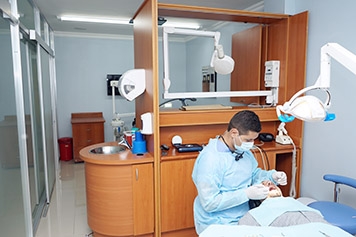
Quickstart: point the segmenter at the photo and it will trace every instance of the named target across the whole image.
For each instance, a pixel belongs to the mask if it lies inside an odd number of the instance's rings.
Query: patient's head
[[[271,181],[269,180],[264,180],[266,181],[262,181],[262,184],[267,187],[269,188],[269,193],[267,197],[280,197],[282,196],[282,192],[281,192],[280,188]]]

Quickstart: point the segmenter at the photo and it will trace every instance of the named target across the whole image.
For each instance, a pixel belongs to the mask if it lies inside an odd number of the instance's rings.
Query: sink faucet
[[[121,140],[121,141],[118,142],[119,145],[122,145],[126,147],[131,150],[133,148],[131,146],[123,136]]]

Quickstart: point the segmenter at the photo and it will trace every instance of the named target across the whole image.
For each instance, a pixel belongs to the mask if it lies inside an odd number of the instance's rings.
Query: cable
[[[292,159],[292,172],[291,183],[289,195],[294,198],[296,197],[296,174],[297,170],[296,159],[296,147],[292,139],[290,137],[290,141],[291,141],[293,146]]]
[[[259,152],[260,153],[263,166],[264,171],[265,170],[269,170],[270,168],[270,166],[268,156],[265,150],[261,147],[259,146],[261,145],[254,145],[253,149],[251,150],[255,153],[254,149],[257,149]]]
[[[296,159],[296,147],[292,139],[288,134],[287,130],[285,128],[285,123],[283,122],[281,122],[278,128],[278,134],[276,138],[276,142],[282,144],[292,144],[293,146],[292,158],[291,177],[291,184],[289,193],[290,197],[296,198],[296,174],[297,170]]]
[[[163,106],[163,105],[168,103],[171,102],[178,100],[182,103],[182,106],[187,106],[186,100],[189,100],[194,102],[198,100],[195,98],[173,98],[175,99],[171,99],[164,102],[160,104],[159,103],[159,107]]]

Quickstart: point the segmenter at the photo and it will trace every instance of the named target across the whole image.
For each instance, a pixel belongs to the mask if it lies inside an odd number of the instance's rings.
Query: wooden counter
[[[154,215],[153,176],[153,157],[148,153],[141,156],[132,154],[128,149],[118,154],[96,154],[90,153],[90,150],[102,146],[118,146],[117,142],[109,142],[92,145],[84,148],[80,151],[80,157],[85,163],[86,194],[87,202],[87,211],[88,225],[93,231],[95,237],[124,236],[142,236],[146,237],[153,236],[154,230],[154,218],[148,218]]]
[[[95,164],[106,165],[123,165],[134,164],[147,163],[151,163],[153,162],[153,158],[151,154],[147,153],[146,153],[142,155],[137,155],[132,153],[131,150],[127,149],[125,151],[118,154],[107,154],[103,155],[91,153],[89,152],[90,150],[98,147],[107,146],[118,146],[118,142],[106,142],[104,143],[100,143],[88,146],[80,150],[80,158],[86,162]]]

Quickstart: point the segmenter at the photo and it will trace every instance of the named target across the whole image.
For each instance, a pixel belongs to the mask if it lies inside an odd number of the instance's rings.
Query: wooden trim
[[[158,97],[159,93],[158,77],[159,77],[158,67],[159,63],[158,58],[158,26],[157,0],[146,0],[141,6],[135,15],[134,20],[134,42],[135,68],[144,68],[146,71],[146,89],[144,94],[140,96],[135,100],[136,112],[136,119],[137,127],[142,127],[141,116],[144,113],[149,112],[153,113],[153,135],[146,135],[147,147],[148,152],[153,156],[154,166],[154,204],[155,208],[154,213],[155,223],[154,221],[155,231],[154,235],[157,237],[161,236],[160,196],[160,157],[159,122],[159,101]],[[149,215],[148,218],[152,218]]]
[[[252,12],[248,11],[227,9],[192,6],[174,4],[170,4],[158,3],[158,12],[159,16],[183,17],[184,18],[195,18],[212,20],[229,21],[239,22],[254,23],[261,23],[266,24],[283,19],[289,18],[289,15],[283,14],[275,14],[260,12]]]
[[[99,118],[103,117],[103,116],[102,112],[84,112],[82,113],[73,113],[71,114],[71,118],[89,118],[87,117],[94,118]]]
[[[241,107],[237,107],[230,110],[215,110],[193,111],[182,111],[177,109],[173,110],[169,110],[161,111],[159,115],[160,117],[160,127],[188,126],[203,125],[222,124],[227,125],[232,116],[236,113],[242,110],[247,109],[253,110],[260,118],[261,122],[274,121],[278,121],[277,115],[274,107],[270,108],[253,108]]]

